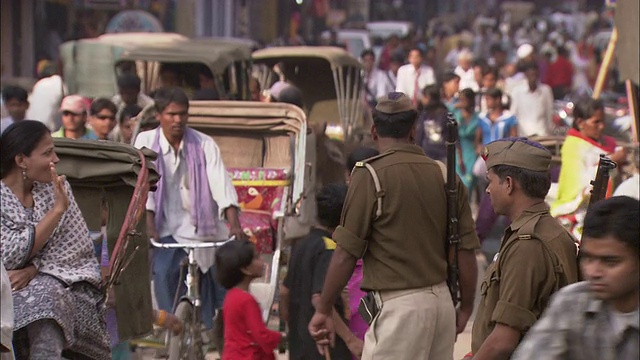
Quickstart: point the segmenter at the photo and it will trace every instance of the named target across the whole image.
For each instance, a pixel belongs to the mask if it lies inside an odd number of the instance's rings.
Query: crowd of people
[[[187,126],[190,99],[216,99],[212,78],[202,72],[199,90],[190,93],[178,87],[172,67],[163,67],[161,85],[151,96],[141,93],[141,78],[127,72],[118,78],[118,93],[110,98],[87,99],[78,95],[66,95],[61,77],[49,69],[30,94],[16,85],[3,88],[1,96],[8,115],[1,120],[2,254],[2,354],[20,359],[58,359],[72,355],[95,359],[129,359],[129,344],[118,341],[114,303],[103,305],[101,268],[109,264],[105,240],[94,246],[68,182],[57,174],[53,137],[121,142],[155,150],[161,179],[146,203],[146,225],[149,236],[164,244],[235,239],[216,250],[199,250],[196,259],[201,274],[202,318],[206,329],[214,328],[214,318],[224,323],[222,359],[274,359],[274,349],[286,341],[291,359],[324,359],[327,351],[333,359],[452,359],[456,335],[463,332],[475,308],[478,250],[501,215],[506,227],[499,252],[484,273],[468,358],[479,359],[633,359],[638,358],[639,243],[638,197],[614,196],[588,208],[590,183],[602,152],[621,167],[628,154],[604,133],[604,103],[587,97],[576,102],[573,123],[562,148],[560,174],[554,174],[551,152],[529,137],[553,134],[553,102],[576,90],[587,93],[595,80],[588,64],[600,56],[591,41],[599,23],[589,30],[559,26],[541,29],[526,24],[509,36],[481,27],[468,43],[463,30],[451,35],[455,46],[441,55],[443,36],[421,39],[389,37],[379,57],[369,48],[361,53],[364,84],[362,100],[372,119],[371,135],[376,148],[360,147],[348,155],[344,184],[326,184],[316,193],[317,223],[308,235],[293,244],[288,272],[279,290],[279,316],[289,325],[286,334],[267,329],[258,304],[248,291],[251,281],[264,275],[261,257],[242,229],[240,206],[217,144],[212,138]],[[179,267],[187,254],[182,250],[162,250],[152,252],[153,289],[158,309],[153,312],[156,324],[179,334],[183,324],[173,315],[175,294],[186,291]],[[454,308],[448,284],[446,166],[447,122],[450,114],[458,123],[456,178],[460,304]],[[250,81],[251,99],[284,102],[303,107],[303,92],[285,81],[275,82],[265,98],[256,79]],[[151,107],[157,114],[153,125],[144,124],[140,115]],[[552,182],[558,182],[556,194],[549,200]]]

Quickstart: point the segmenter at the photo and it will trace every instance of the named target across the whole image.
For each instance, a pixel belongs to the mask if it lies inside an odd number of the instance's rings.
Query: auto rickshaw
[[[263,89],[267,89],[277,80],[284,80],[296,86],[302,91],[304,106],[308,114],[309,125],[327,123],[327,134],[345,141],[350,140],[360,127],[364,126],[362,94],[364,84],[363,79],[363,68],[359,61],[342,48],[336,47],[322,47],[300,46],[298,47],[273,47],[255,51],[252,56],[254,63],[260,66],[260,76],[259,81]],[[273,70],[277,64],[278,74]]]
[[[64,78],[69,93],[82,95],[90,98],[103,97],[110,97],[117,93],[116,77],[125,72],[135,72],[142,80],[141,91],[148,94],[160,85],[159,77],[161,66],[171,66],[179,73],[182,85],[188,92],[199,89],[198,73],[204,65],[213,74],[217,92],[221,99],[245,100],[250,97],[248,86],[249,81],[248,74],[251,62],[251,43],[243,39],[225,38],[206,38],[190,39],[182,35],[173,33],[118,33],[102,35],[96,38],[71,41],[61,44],[60,51],[64,67]]]

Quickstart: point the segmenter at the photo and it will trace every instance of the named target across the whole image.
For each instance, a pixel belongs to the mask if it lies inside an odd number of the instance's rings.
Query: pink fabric
[[[351,312],[351,318],[349,321],[349,327],[352,333],[356,335],[359,339],[364,340],[364,336],[368,328],[368,324],[361,317],[358,312],[358,308],[361,298],[365,296],[365,292],[360,289],[360,285],[363,277],[363,263],[361,259],[357,261],[356,266],[347,286],[349,299],[349,305]]]

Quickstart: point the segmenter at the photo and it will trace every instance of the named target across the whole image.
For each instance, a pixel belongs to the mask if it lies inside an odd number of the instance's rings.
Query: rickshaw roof
[[[73,41],[63,44],[64,47],[74,43],[78,46],[83,46],[84,44],[97,46],[102,45],[112,47],[116,62],[127,60],[155,61],[164,62],[200,62],[209,66],[214,73],[221,73],[232,63],[236,61],[247,61],[251,59],[252,44],[244,39],[224,38],[202,38],[192,39],[176,33],[119,33],[102,35],[96,38]]]
[[[199,39],[189,39],[180,41],[164,42],[155,43],[127,49],[121,54],[121,60],[151,60],[163,62],[201,62],[209,65],[214,73],[221,73],[232,63],[238,61],[247,61],[251,59],[251,48],[248,44],[241,42],[236,42],[226,39],[216,39],[203,38]]]
[[[267,48],[255,51],[252,56],[255,62],[263,62],[273,66],[278,62],[291,59],[318,58],[326,60],[332,68],[350,66],[358,68],[362,67],[361,63],[348,52],[342,48],[338,47],[324,46],[296,46],[286,47],[275,47]]]
[[[306,117],[302,109],[294,105],[283,103],[272,103],[245,101],[191,101],[189,108],[189,118],[188,123],[190,127],[205,129],[225,129],[252,132],[286,132],[299,136],[306,135]]]
[[[58,138],[54,138],[55,151],[61,161],[56,165],[60,174],[64,174],[72,185],[78,185],[91,188],[101,188],[107,186],[128,186],[135,187],[137,177],[142,167],[142,162],[137,149],[130,145],[109,141],[105,141]],[[153,164],[157,154],[147,148],[142,150],[146,160],[146,166],[149,170],[149,180],[153,185],[158,181],[159,177]]]

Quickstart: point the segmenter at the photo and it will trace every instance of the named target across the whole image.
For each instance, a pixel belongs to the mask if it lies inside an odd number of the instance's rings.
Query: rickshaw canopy
[[[303,46],[299,47],[275,47],[258,50],[253,53],[253,61],[257,64],[262,64],[270,68],[277,64],[282,64],[281,69],[286,81],[298,87],[302,91],[304,106],[308,112],[309,123],[327,123],[333,125],[337,124],[341,126],[345,137],[349,136],[360,118],[362,105],[360,101],[363,85],[362,72],[363,68],[359,61],[345,50],[338,47],[318,47]],[[273,82],[273,73],[269,71],[261,80],[261,85],[265,88]]]
[[[153,311],[151,298],[148,251],[148,242],[145,236],[145,221],[140,221],[143,217],[147,189],[158,181],[159,177],[152,162],[157,156],[152,150],[144,149],[139,151],[131,146],[114,142],[86,140],[75,140],[63,138],[54,138],[55,151],[60,160],[57,166],[58,173],[65,175],[72,188],[74,197],[90,230],[94,232],[100,232],[102,224],[103,204],[108,210],[106,227],[107,245],[111,261],[118,256],[125,260],[124,265],[114,267],[119,279],[113,286],[117,307],[118,331],[120,339],[125,340],[146,336],[152,331]],[[122,240],[132,229],[142,236],[127,236],[126,242]],[[132,212],[131,208],[136,208],[138,212]]]
[[[157,86],[160,63],[198,63],[207,66],[218,80],[219,87],[223,86],[224,82],[222,76],[233,64],[242,63],[241,67],[232,71],[236,73],[249,68],[252,47],[250,43],[241,39],[225,38],[207,38],[191,39],[179,34],[171,33],[118,33],[102,35],[96,38],[71,41],[62,44],[60,48],[63,61],[65,82],[70,93],[77,93],[89,97],[108,97],[116,93],[116,66],[125,61],[135,61],[138,73],[143,80],[142,91],[148,92]],[[243,85],[240,93],[246,92],[247,85]],[[243,76],[242,81],[248,83],[247,76]]]
[[[286,168],[293,178],[292,200],[294,204],[302,199],[305,185],[304,181],[307,126],[305,114],[301,109],[293,105],[282,103],[271,103],[240,101],[191,101],[189,108],[189,116],[188,125],[213,137],[219,147],[226,167],[259,168]]]

